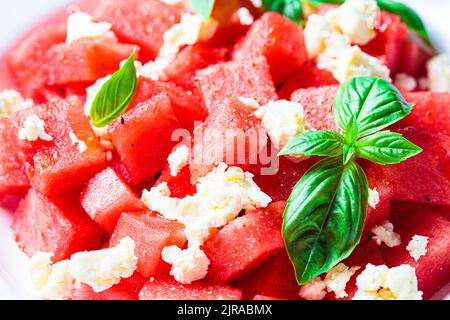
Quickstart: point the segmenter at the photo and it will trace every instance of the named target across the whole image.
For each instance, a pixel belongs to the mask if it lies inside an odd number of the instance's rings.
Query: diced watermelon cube
[[[170,174],[170,170],[168,166],[162,171],[160,176],[154,185],[156,186],[164,182],[167,183],[169,189],[171,193],[171,197],[178,198],[183,198],[189,195],[194,195],[196,192],[196,186],[191,183],[191,176],[190,171],[188,166],[184,167],[175,177]]]
[[[210,113],[206,121],[195,129],[194,133],[193,150],[193,162],[190,166],[192,180],[196,181],[198,177],[204,176],[211,170],[211,166],[218,162],[224,162],[231,166],[239,166],[244,168],[251,164],[255,164],[259,163],[259,151],[263,149],[267,146],[267,135],[264,128],[254,114],[252,110],[237,99],[234,98],[217,105],[217,109]]]
[[[139,295],[140,300],[242,300],[242,294],[241,290],[227,285],[214,285],[197,282],[189,285],[183,285],[170,278],[162,278],[158,279],[150,279],[144,286]]]
[[[299,299],[299,286],[296,279],[293,266],[286,252],[283,251],[265,263],[256,270],[238,282],[237,286],[243,289],[244,293],[244,297],[249,298],[259,295],[273,297],[276,299]]]
[[[14,220],[12,226],[16,240],[25,253],[31,256],[39,252],[48,252],[53,254],[52,259],[54,262],[69,258],[72,254],[79,251],[96,249],[100,247],[103,233],[100,227],[94,223],[84,211],[78,203],[78,194],[67,194],[55,199],[51,199],[43,195],[32,189],[31,188],[27,195],[21,202],[14,216]]]
[[[97,10],[95,15],[98,20],[108,22],[112,24],[114,32],[120,41],[139,45],[142,49],[142,58],[146,61],[152,60],[158,55],[160,47],[163,45],[163,34],[171,27],[180,20],[181,10],[175,6],[168,5],[158,0],[103,0]]]
[[[239,217],[227,225],[203,245],[203,249],[209,258],[210,262],[207,278],[208,281],[214,283],[226,283],[232,281],[237,280],[265,261],[279,252],[284,248],[284,243],[281,235],[282,215],[285,206],[284,202],[272,203],[268,208],[251,211],[243,216]]]
[[[143,276],[136,272],[129,278],[122,279],[120,283],[104,291],[96,293],[90,286],[82,283],[77,283],[72,293],[72,299],[75,300],[137,300],[139,299],[138,295],[144,284],[145,284],[146,280]]]
[[[167,270],[167,266],[162,260],[161,254],[164,247],[174,245],[183,248],[187,240],[184,233],[184,228],[181,224],[146,213],[123,213],[119,219],[110,241],[110,247],[114,246],[118,244],[122,238],[129,236],[135,241],[136,246],[135,253],[138,258],[137,271],[145,277],[150,277]]]
[[[260,17],[252,26],[247,34],[242,40],[238,42],[234,49],[233,56],[233,60],[250,60],[261,55],[267,59],[274,82],[278,84],[284,81],[293,72],[304,64],[308,59],[302,28],[294,22],[287,18],[276,12],[267,12]]]
[[[107,168],[91,179],[83,191],[81,197],[81,204],[90,217],[106,231],[111,234],[122,212],[132,212],[145,210],[145,205],[137,198],[135,194],[125,182],[117,175],[113,169]]]
[[[443,134],[450,135],[450,113],[448,112],[450,104],[450,93],[424,92],[416,92],[414,93],[406,93],[405,98],[407,101],[414,104],[411,114],[395,126],[398,127],[404,127],[411,126],[424,131],[436,134]]]
[[[201,97],[195,94],[191,91],[187,91],[170,82],[159,82],[149,79],[141,77],[138,82],[134,97],[130,104],[129,109],[133,108],[137,105],[150,99],[154,96],[160,94],[167,94],[169,98],[176,116],[183,127],[192,130],[194,126],[194,121],[203,121],[207,115],[207,112]]]
[[[274,297],[273,297],[262,295],[256,295],[252,297],[251,300],[267,300],[271,301],[282,300]]]
[[[137,184],[146,178],[153,177],[164,168],[167,158],[175,144],[170,138],[175,130],[180,128],[179,122],[174,112],[168,96],[164,94],[159,94],[154,96],[149,100],[141,103],[127,112],[121,117],[111,124],[109,130],[114,145],[131,179],[133,184]]]
[[[315,64],[311,62],[307,62],[297,71],[290,76],[286,81],[281,88],[279,92],[280,97],[284,99],[290,100],[292,93],[298,89],[315,87],[319,87],[338,84],[337,80],[334,77],[329,71],[322,69],[317,68]]]
[[[427,62],[433,57],[433,53],[429,48],[424,48],[418,43],[414,40],[408,40],[404,44],[401,58],[400,71],[417,78],[424,76],[426,76],[427,72],[426,68]]]
[[[25,170],[25,164],[26,158],[21,146],[21,144],[18,138],[18,131],[19,129],[16,116],[8,118],[0,119],[0,135],[1,139],[0,148],[0,196],[7,194],[16,193],[21,194],[26,193],[30,185]]]
[[[49,85],[62,85],[80,82],[93,82],[100,78],[104,77],[115,72],[119,69],[120,62],[127,59],[133,51],[135,47],[132,45],[118,43],[116,39],[108,37],[103,38],[91,40],[92,39],[75,41],[71,43],[67,43],[57,44],[50,48],[47,54],[48,73],[49,71],[48,82]]]
[[[269,67],[265,58],[261,57],[253,61],[232,61],[224,63],[219,63],[209,67],[196,73],[199,83],[205,104],[210,113],[221,106],[227,99],[240,97],[253,98],[258,101],[261,105],[267,104],[269,101],[277,99],[276,91],[269,71]]]
[[[78,188],[95,174],[105,168],[105,154],[88,121],[83,112],[82,101],[75,97],[71,97],[65,100],[54,100],[46,104],[36,106],[31,109],[22,111],[12,116],[25,119],[27,115],[36,114],[45,122],[45,130],[53,139],[48,142],[40,140],[33,142],[27,141],[23,142],[27,158],[30,163],[27,170],[33,188],[46,195],[52,195],[59,194],[72,189]],[[86,144],[87,150],[81,153],[77,146],[70,138],[71,133]]]
[[[450,282],[450,241],[449,237],[450,229],[450,221],[428,209],[416,208],[412,205],[406,205],[403,203],[394,203],[391,218],[393,224],[396,232],[400,234],[402,242],[400,246],[392,248],[385,246],[380,247],[384,259],[389,267],[394,267],[403,264],[410,264],[415,269],[418,280],[419,288],[424,294],[423,298],[427,299],[433,295],[438,290]],[[419,235],[429,237],[426,254],[420,258],[417,262],[410,256],[406,248],[414,235]]]
[[[66,27],[64,23],[60,25],[52,25],[39,28],[19,44],[10,54],[10,65],[12,73],[23,93],[27,97],[41,97],[41,91],[45,86],[48,81],[47,62],[48,64],[47,52],[53,45],[64,42],[66,35]]]
[[[302,104],[305,111],[305,120],[307,125],[317,130],[326,130],[339,132],[341,131],[337,125],[333,117],[332,109],[335,96],[339,87],[340,86],[335,85],[333,86],[327,86],[316,88],[300,89],[294,92],[291,97],[291,100]]]

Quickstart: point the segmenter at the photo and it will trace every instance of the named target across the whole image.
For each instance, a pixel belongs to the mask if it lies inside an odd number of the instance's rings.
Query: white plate
[[[27,271],[27,258],[18,248],[13,239],[13,236],[9,227],[11,223],[11,213],[4,210],[0,209],[0,299],[31,299],[33,298]],[[1,23],[0,34],[0,52],[4,52],[13,41],[31,26],[54,11],[55,9],[70,3],[70,0],[15,0],[13,1],[0,1],[0,19]],[[411,5],[423,17],[432,36],[439,49],[445,52],[450,52],[450,33],[448,30],[448,14],[450,11],[450,1],[434,0],[404,0],[403,2]],[[435,296],[435,299],[450,299],[450,287],[449,285]]]

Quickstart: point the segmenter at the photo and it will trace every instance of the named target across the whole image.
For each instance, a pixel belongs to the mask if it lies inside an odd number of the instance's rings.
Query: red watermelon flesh
[[[119,284],[115,285],[109,289],[96,293],[89,285],[81,283],[76,284],[76,285],[72,292],[72,299],[75,300],[137,300],[139,299],[138,295],[144,284],[145,284],[146,280],[143,276],[136,272],[130,277],[122,280]]]
[[[256,295],[252,297],[251,300],[270,300],[268,301],[282,300],[274,297],[273,297],[262,295]]]
[[[63,100],[54,100],[46,104],[36,106],[31,109],[22,111],[13,115],[13,117],[25,118],[32,113],[40,117],[45,123],[45,130],[53,139],[48,142],[40,140],[34,142],[24,141],[24,147],[29,163],[27,171],[32,187],[44,194],[49,195],[59,194],[72,189],[78,188],[95,174],[105,168],[105,154],[88,121],[83,112],[82,101],[74,97]],[[73,144],[70,136],[71,132],[86,144],[87,150],[81,153],[77,145]]]
[[[40,91],[45,87],[48,81],[47,62],[48,64],[47,52],[53,45],[64,42],[66,35],[66,28],[65,24],[41,27],[36,30],[16,47],[10,54],[9,59],[11,71],[15,79],[23,94],[27,97],[39,98],[41,95]]]
[[[122,212],[126,212],[141,211],[145,209],[145,205],[137,198],[135,194],[111,168],[108,168],[99,173],[89,181],[82,193],[81,198],[81,204],[90,217],[106,231],[111,234]]]
[[[251,298],[258,295],[273,297],[276,299],[299,299],[299,286],[296,279],[293,266],[285,251],[283,251],[265,263],[256,270],[252,272],[237,283],[237,287],[242,288],[245,298]]]
[[[53,253],[52,259],[54,262],[66,259],[74,253],[85,250],[93,250],[100,247],[103,233],[100,227],[93,222],[80,206],[78,202],[78,194],[67,194],[55,199],[50,199],[31,188],[27,195],[21,202],[14,216],[12,227],[17,242],[24,252],[30,256],[34,255],[38,252],[46,252]]]
[[[190,166],[192,181],[197,181],[197,178],[204,176],[211,170],[211,166],[218,162],[224,162],[231,166],[239,166],[245,168],[251,164],[257,164],[259,161],[259,151],[265,148],[267,144],[267,135],[265,130],[258,119],[254,115],[252,110],[236,99],[225,100],[214,112],[211,112],[206,121],[195,129],[194,133],[193,158],[193,162]]]
[[[165,32],[176,23],[178,23],[180,19],[181,10],[174,6],[168,5],[158,0],[103,0],[96,12],[95,16],[99,21],[103,21],[111,23],[114,32],[120,41],[139,45],[142,49],[142,57],[144,62],[152,60],[158,55],[160,47],[163,45],[163,36]]]
[[[400,71],[417,78],[424,76],[426,76],[427,72],[426,67],[428,61],[432,58],[433,54],[430,49],[424,48],[414,40],[407,40],[404,44],[401,58]]]
[[[174,245],[183,248],[187,241],[184,232],[184,228],[181,224],[148,214],[149,213],[123,213],[119,219],[110,241],[110,246],[112,247],[118,244],[122,238],[129,236],[135,241],[136,246],[135,253],[138,258],[137,271],[145,277],[149,277],[167,270],[167,266],[162,260],[161,254],[164,247]]]
[[[183,127],[192,130],[194,126],[194,121],[203,121],[207,115],[207,112],[201,97],[195,94],[191,91],[187,91],[173,83],[167,82],[159,82],[149,79],[141,77],[138,82],[134,97],[130,103],[129,109],[133,108],[140,103],[144,102],[159,94],[167,94],[169,98],[176,116]]]
[[[340,132],[340,130],[334,120],[332,110],[334,99],[339,86],[335,85],[333,86],[327,86],[316,88],[300,89],[294,92],[291,97],[291,100],[302,104],[305,111],[305,120],[307,125],[317,130],[326,130]]]
[[[18,138],[18,131],[19,129],[17,116],[8,118],[0,119],[0,135],[1,139],[0,148],[0,197],[6,194],[16,193],[21,194],[25,193],[28,189],[30,185],[25,170],[25,164],[26,158],[21,146],[21,144]]]
[[[170,174],[170,170],[168,166],[162,171],[160,176],[154,185],[156,186],[164,182],[167,183],[169,189],[171,193],[171,197],[178,198],[183,198],[189,195],[194,195],[196,192],[196,186],[191,183],[191,176],[190,171],[188,166],[184,167],[175,177]]]
[[[331,85],[337,85],[338,83],[334,77],[329,71],[320,69],[312,62],[307,62],[298,70],[289,77],[280,89],[279,94],[282,99],[290,100],[292,93],[298,89],[315,87],[319,87]]]
[[[139,295],[140,300],[242,300],[242,294],[241,290],[227,285],[214,285],[197,282],[189,285],[183,285],[170,278],[159,278],[157,279],[151,278],[144,286]]]
[[[239,217],[227,225],[203,245],[203,249],[209,258],[210,263],[207,280],[213,283],[225,283],[237,280],[265,261],[285,248],[281,233],[282,216],[285,205],[284,201],[269,205],[267,209],[260,209],[249,212],[243,216]]]
[[[153,177],[164,168],[167,161],[167,157],[176,143],[171,141],[172,132],[181,127],[172,107],[168,96],[164,94],[159,94],[154,96],[150,99],[137,105],[111,124],[109,130],[114,145],[126,169],[133,184],[137,184],[146,178]]]
[[[411,114],[399,123],[394,126],[398,127],[406,127],[411,126],[429,133],[450,135],[450,93],[424,92],[418,92],[416,93],[406,93],[405,98],[407,101],[414,104]]]
[[[293,72],[304,64],[308,59],[302,28],[294,22],[287,18],[276,12],[267,12],[260,17],[251,27],[249,31],[243,39],[237,43],[234,49],[233,56],[233,60],[250,60],[261,55],[267,59],[274,82],[278,84],[282,82]]]
[[[403,264],[409,264],[415,268],[420,290],[424,293],[423,299],[431,297],[434,293],[447,284],[450,280],[450,241],[449,237],[450,229],[450,221],[428,209],[416,208],[412,205],[406,205],[403,203],[394,203],[391,218],[393,224],[396,232],[400,234],[402,240],[402,244],[396,248],[381,247],[383,257],[389,267],[394,267]],[[416,262],[409,254],[406,247],[414,235],[420,235],[429,237],[426,254]]]
[[[91,40],[91,39],[75,41],[71,43],[67,43],[57,44],[50,48],[47,54],[48,73],[49,71],[48,82],[49,85],[62,85],[81,82],[93,82],[100,78],[104,77],[115,72],[119,69],[120,62],[128,58],[136,47],[132,45],[118,43],[116,39],[109,37],[103,37],[103,38]]]
[[[232,61],[224,63],[219,63],[209,67],[196,73],[206,107],[210,112],[222,107],[223,102],[228,99],[241,97],[254,98],[259,104],[264,105],[270,101],[277,99],[276,91],[269,71],[269,67],[266,60],[262,57],[252,61]]]

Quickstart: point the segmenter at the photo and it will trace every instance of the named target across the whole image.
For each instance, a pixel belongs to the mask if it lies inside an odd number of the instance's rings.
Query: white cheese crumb
[[[84,153],[88,148],[85,142],[77,137],[73,131],[72,130],[69,134],[70,139],[73,146],[77,146],[78,150],[79,150],[80,154]]]
[[[327,294],[326,285],[326,284],[321,278],[317,277],[308,283],[300,287],[299,296],[304,299],[307,300],[323,300]]]
[[[450,92],[450,54],[441,54],[431,59],[427,64],[429,85],[431,91],[440,92]]]
[[[102,22],[93,22],[91,16],[87,13],[79,12],[75,12],[70,15],[67,20],[67,30],[66,43],[70,43],[77,40],[86,39],[94,39],[103,37],[108,36],[114,36],[111,30],[112,26],[110,23]]]
[[[344,263],[340,263],[332,268],[327,274],[324,281],[325,281],[326,285],[329,290],[334,292],[337,298],[344,298],[348,296],[347,292],[345,291],[347,284],[355,273],[361,267],[354,267],[348,268]]]
[[[52,137],[45,132],[45,122],[36,115],[32,115],[28,116],[25,120],[23,124],[23,128],[20,129],[18,136],[20,140],[36,141],[40,139],[44,141],[52,141]]]
[[[162,2],[169,5],[176,5],[183,4],[184,2],[184,0],[159,0]]]
[[[429,237],[417,235],[414,235],[406,248],[408,251],[411,257],[417,262],[421,257],[426,255],[429,238]]]
[[[162,259],[172,266],[170,273],[177,281],[183,284],[190,284],[193,282],[203,279],[207,275],[210,262],[207,256],[198,246],[192,247],[182,250],[176,246],[172,246],[168,247],[165,247],[162,252]]]
[[[30,259],[30,273],[33,285],[36,292],[41,299],[52,300],[57,300],[70,299],[74,285],[74,281],[68,272],[68,260],[61,261],[52,265],[51,259],[52,255],[51,253],[47,253],[39,252]]]
[[[258,8],[262,7],[263,3],[262,4],[262,0],[250,0],[250,1],[253,5],[254,6],[257,8]]]
[[[0,92],[0,118],[7,117],[13,113],[33,106],[33,101],[30,99],[24,99],[20,93],[15,90],[4,90]]]
[[[392,248],[400,245],[401,243],[401,239],[400,235],[394,232],[394,227],[392,223],[388,221],[385,221],[384,223],[371,229],[371,231],[375,236],[372,238],[378,243],[376,244],[381,245],[383,243],[389,247]]]
[[[255,113],[256,117],[262,120],[262,123],[266,129],[272,141],[277,148],[281,150],[292,139],[296,136],[304,132],[305,132],[305,115],[303,107],[301,104],[285,100],[281,100],[277,101],[271,101],[268,105],[260,107]]]
[[[357,278],[357,285],[358,289],[353,299],[354,300],[422,300],[422,292],[418,290],[418,283],[415,271],[410,265],[403,265],[389,269],[386,265],[376,266],[368,264],[365,269]]]
[[[243,7],[236,11],[241,25],[245,25],[248,26],[253,24],[254,22],[254,18],[250,11],[247,8]]]
[[[375,0],[348,0],[336,9],[330,11],[325,14],[325,18],[331,26],[349,38],[352,43],[360,45],[364,45],[371,41],[376,35],[375,27],[377,18],[381,13]]]
[[[335,32],[324,16],[316,14],[309,15],[309,17],[305,27],[304,32],[305,43],[309,57],[312,59],[317,57],[321,53],[325,50],[326,46],[326,40],[330,38],[333,33]],[[348,39],[344,37],[344,40],[347,44]]]
[[[171,198],[171,193],[166,182],[164,182],[148,190],[144,190],[141,199],[146,206],[152,211],[157,212],[167,219],[173,220],[177,220],[176,212],[180,201],[180,199],[175,198]]]
[[[369,188],[369,196],[368,203],[371,208],[376,209],[376,208],[380,201],[380,196],[376,188],[373,189]]]
[[[252,98],[242,97],[238,97],[238,100],[247,107],[252,108],[250,109],[255,109],[255,110],[260,108],[260,106],[258,102],[254,99]]]
[[[134,252],[135,248],[135,242],[129,237],[124,237],[116,247],[94,251],[76,253],[71,256],[68,270],[72,277],[78,282],[87,284],[96,292],[100,292],[106,290],[119,283],[121,279],[130,277],[136,269],[137,259]]]
[[[394,81],[394,85],[399,89],[402,91],[409,92],[413,91],[417,88],[418,84],[416,79],[404,73],[398,73],[395,78]]]
[[[175,177],[179,174],[182,169],[188,165],[190,155],[190,151],[188,147],[186,145],[182,145],[169,155],[168,158],[169,167],[171,176]]]

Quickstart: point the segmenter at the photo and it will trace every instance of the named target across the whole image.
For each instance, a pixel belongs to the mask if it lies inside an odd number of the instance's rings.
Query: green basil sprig
[[[188,3],[189,7],[196,13],[201,16],[207,21],[210,17],[212,13],[215,4],[215,0],[189,0]]]
[[[320,161],[305,174],[294,188],[288,200],[283,219],[283,236],[288,254],[294,266],[298,282],[301,286],[327,271],[349,256],[360,241],[365,221],[368,204],[368,183],[364,171],[356,162],[356,158],[363,158],[378,164],[396,164],[420,153],[423,150],[398,134],[388,131],[380,131],[407,116],[411,111],[411,105],[407,103],[396,88],[385,80],[372,77],[358,77],[351,80],[340,87],[334,101],[333,114],[336,122],[345,134],[327,131],[307,132],[292,139],[280,153],[280,155],[305,155],[330,157]]]
[[[133,96],[136,88],[137,78],[136,69],[134,63],[135,54],[134,51],[124,65],[116,72],[112,76],[102,87],[95,98],[90,112],[91,122],[98,127],[104,127],[122,115],[126,111],[127,107]]]
[[[303,11],[302,0],[263,0],[263,4],[266,10],[270,11],[274,11],[279,13],[298,23],[302,23],[304,18]]]

